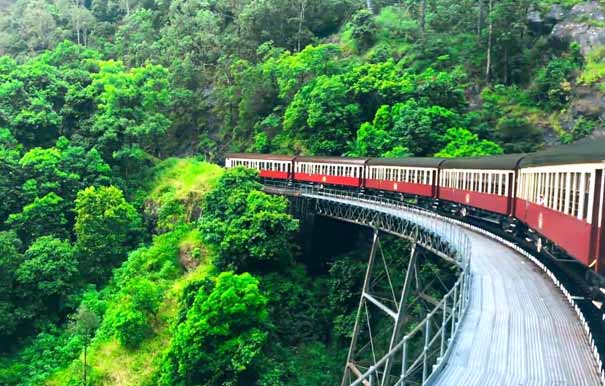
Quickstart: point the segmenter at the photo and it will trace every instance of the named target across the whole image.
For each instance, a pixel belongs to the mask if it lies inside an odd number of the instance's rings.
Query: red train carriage
[[[375,158],[368,160],[365,172],[365,188],[396,192],[427,197],[436,197],[437,193],[436,184],[438,177],[440,165],[445,159],[433,158],[417,158],[412,157],[408,158],[384,159]]]
[[[605,140],[590,140],[576,144],[558,147],[550,150],[529,155],[520,162],[515,214],[518,219],[551,241],[581,262],[602,272],[604,250],[602,245],[604,241],[601,226],[603,214],[603,196],[604,180],[603,175],[605,155]]]
[[[233,153],[226,156],[225,165],[228,168],[240,166],[259,170],[260,176],[264,178],[268,178],[289,180],[292,176],[294,156],[259,154],[253,154]]]
[[[513,215],[515,183],[515,172],[523,155],[509,155],[452,159],[444,161],[441,165],[439,181],[439,199],[453,202],[505,215]]]
[[[330,157],[297,157],[294,163],[294,179],[298,181],[337,185],[353,187],[362,187],[364,170],[368,158],[352,158]]]

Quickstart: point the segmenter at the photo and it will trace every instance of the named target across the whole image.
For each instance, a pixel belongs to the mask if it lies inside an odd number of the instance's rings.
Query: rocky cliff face
[[[577,4],[570,9],[566,9],[560,4],[555,4],[546,10],[533,9],[528,14],[528,22],[532,30],[538,33],[549,34],[555,44],[559,42],[567,44],[575,42],[579,45],[583,54],[586,54],[596,47],[605,45],[605,8],[598,1],[590,1]]]
[[[577,4],[572,9],[567,12],[560,7],[554,7],[549,14],[554,13],[557,17],[556,22],[552,28],[551,37],[556,40],[567,42],[574,42],[578,43],[581,49],[582,53],[586,54],[597,46],[605,45],[605,11],[601,5],[596,1]]]
[[[552,44],[563,45],[577,43],[581,52],[584,56],[599,47],[605,47],[605,7],[597,1],[589,1],[576,4],[571,8],[566,8],[560,4],[555,4],[546,9],[533,9],[528,14],[528,22],[531,29],[536,33],[550,36]],[[605,105],[605,96],[597,87],[584,85],[576,82],[573,86],[569,109],[560,116],[560,126],[566,130],[571,130],[579,120],[588,119],[599,123],[595,132],[597,136],[604,133]]]

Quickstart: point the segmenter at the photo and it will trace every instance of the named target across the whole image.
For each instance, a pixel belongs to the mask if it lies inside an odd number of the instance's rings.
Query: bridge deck
[[[588,340],[576,315],[560,291],[544,273],[530,261],[505,246],[482,235],[467,230],[473,245],[471,264],[473,278],[470,304],[448,362],[434,385],[483,385],[548,386],[563,385],[567,386],[600,385],[599,374]]]
[[[598,365],[590,350],[590,344],[577,317],[561,292],[543,272],[529,260],[507,247],[487,237],[461,227],[468,234],[472,244],[471,271],[473,275],[469,308],[460,328],[458,336],[444,369],[436,378],[434,386],[585,386],[600,385]],[[396,210],[371,203],[361,203],[355,200],[329,198],[332,200],[375,208],[381,211],[392,212]],[[435,219],[420,218],[398,210],[398,216],[412,218],[418,222],[427,224],[434,223]],[[304,194],[319,199],[327,199],[321,196]]]

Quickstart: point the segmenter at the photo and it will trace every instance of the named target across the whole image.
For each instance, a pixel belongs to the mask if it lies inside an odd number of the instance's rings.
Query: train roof
[[[596,163],[605,161],[605,138],[586,138],[573,144],[563,145],[527,155],[520,164],[520,168],[528,167],[532,167],[558,165],[585,163]]]
[[[401,158],[371,158],[367,163],[368,165],[375,166],[392,166],[411,167],[438,168],[445,159],[445,158],[417,157],[403,157]]]
[[[344,157],[329,157],[301,156],[296,158],[296,162],[303,162],[324,163],[345,164],[364,165],[370,159],[368,158]]]
[[[514,170],[518,168],[519,163],[525,156],[525,154],[508,154],[502,155],[476,157],[454,158],[448,159],[442,163],[441,169],[464,169],[487,170]]]
[[[271,160],[276,161],[292,161],[297,157],[286,155],[265,154],[245,153],[230,153],[226,155],[226,158],[249,159]]]

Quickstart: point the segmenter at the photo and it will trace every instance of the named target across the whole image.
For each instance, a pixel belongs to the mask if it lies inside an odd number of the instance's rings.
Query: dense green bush
[[[532,95],[541,105],[550,110],[558,110],[566,106],[569,102],[571,96],[572,86],[570,82],[575,71],[579,68],[578,63],[571,59],[565,58],[555,58],[549,62],[546,66],[538,71],[536,75],[531,89]]]
[[[140,217],[132,205],[126,201],[121,190],[115,187],[102,187],[98,189],[91,187],[78,193],[76,201],[76,220],[74,229],[77,237],[76,246],[79,257],[81,273],[89,280],[95,283],[101,283],[107,280],[112,269],[124,260],[129,249],[137,245],[140,238],[141,226]]]
[[[205,197],[202,216],[198,222],[205,242],[214,248],[216,253],[214,263],[220,269],[231,269],[239,272],[248,271],[266,271],[289,264],[293,255],[293,237],[298,228],[298,221],[287,213],[288,202],[284,197],[273,196],[257,190],[259,186],[257,172],[236,168],[227,171],[220,179],[216,189]]]
[[[186,319],[177,326],[162,368],[159,385],[190,385],[205,384],[209,386],[231,384],[237,384],[241,382],[252,383],[257,376],[253,370],[255,361],[260,356],[268,335],[269,315],[267,309],[267,298],[260,293],[258,280],[249,274],[236,275],[230,272],[224,272],[217,277],[214,286],[207,291],[202,288],[196,293],[191,307],[186,312]]]
[[[80,284],[80,275],[78,269],[78,264],[73,246],[69,242],[57,239],[51,236],[44,236],[35,240],[31,246],[25,251],[23,260],[16,273],[16,278],[20,291],[26,299],[32,310],[35,314],[31,316],[34,320],[40,318],[41,320],[48,319],[61,315],[73,305],[69,303],[70,297],[78,288]]]

